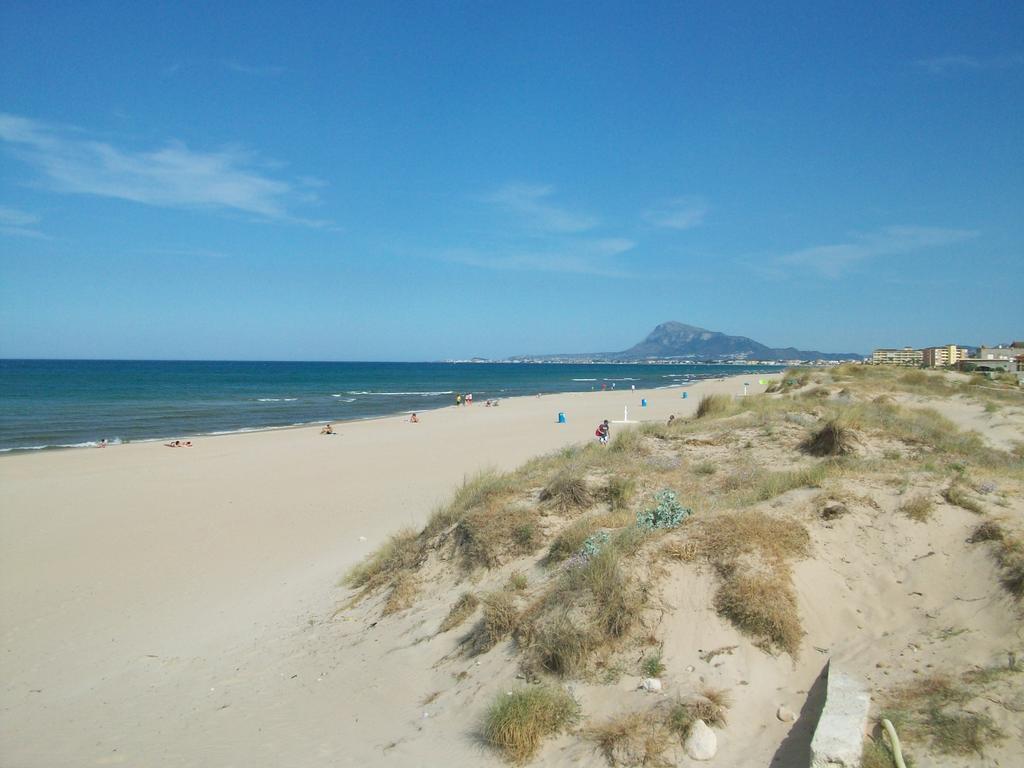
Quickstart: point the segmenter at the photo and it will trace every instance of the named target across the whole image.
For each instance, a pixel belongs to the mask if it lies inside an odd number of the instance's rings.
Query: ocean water
[[[638,389],[679,386],[701,379],[774,369],[731,365],[678,365],[289,362],[0,360],[0,451],[91,446],[103,438],[112,443],[292,426],[317,422],[362,419],[412,411],[424,411],[454,404],[455,393],[472,392],[477,405],[488,399],[543,393],[600,390],[601,386]]]

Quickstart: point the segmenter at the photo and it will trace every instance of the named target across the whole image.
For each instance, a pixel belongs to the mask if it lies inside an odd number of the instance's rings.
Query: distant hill
[[[859,359],[863,356],[855,353],[829,353],[792,348],[772,348],[747,337],[731,335],[677,322],[670,321],[658,325],[643,341],[624,351],[609,353],[531,356],[520,356],[512,359],[603,359],[619,361],[658,359],[727,360],[838,360]]]

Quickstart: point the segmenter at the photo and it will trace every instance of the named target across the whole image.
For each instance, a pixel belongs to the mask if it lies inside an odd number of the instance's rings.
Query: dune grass
[[[413,529],[404,528],[389,537],[383,545],[347,573],[343,580],[346,585],[371,591],[393,581],[398,575],[415,567],[424,557],[423,549],[417,533]]]
[[[943,492],[943,498],[949,503],[976,514],[984,514],[985,510],[976,500],[972,498],[967,490],[957,482],[953,482]]]
[[[459,522],[468,511],[488,504],[500,498],[507,498],[520,489],[521,480],[513,473],[504,473],[493,470],[483,470],[466,479],[457,490],[450,501],[435,510],[423,532],[425,537],[429,537],[449,528]]]
[[[507,637],[516,629],[520,616],[514,597],[510,592],[498,591],[485,594],[479,599],[483,609],[482,617],[461,641],[469,655],[473,656],[485,653]]]
[[[883,709],[882,716],[892,721],[899,732],[908,742],[925,742],[937,752],[952,755],[984,755],[985,747],[1001,742],[1005,735],[988,714],[971,708],[970,703],[984,693],[987,687],[1004,675],[1015,674],[1017,669],[1003,668],[982,676],[967,674],[956,677],[944,674],[934,674],[896,688],[887,696],[887,707]]]
[[[579,706],[570,694],[559,687],[539,685],[499,694],[486,713],[481,728],[482,736],[485,742],[502,753],[505,758],[514,763],[524,763],[534,756],[543,738],[559,733],[578,719]]]
[[[634,478],[625,476],[616,475],[609,478],[606,489],[607,500],[610,508],[613,512],[627,510],[636,493],[636,482]]]
[[[452,606],[439,628],[440,633],[448,632],[464,623],[475,611],[479,604],[479,599],[472,593],[467,591],[462,593]]]
[[[828,476],[837,470],[839,465],[832,461],[823,461],[810,466],[790,470],[772,471],[758,471],[750,478],[741,480],[739,487],[744,488],[744,501],[750,502],[767,501],[795,489],[809,487],[818,488]]]
[[[927,522],[930,518],[933,512],[934,504],[931,498],[926,495],[922,494],[904,500],[900,506],[899,511],[911,519],[922,523]]]
[[[722,416],[728,413],[732,408],[732,398],[724,394],[705,394],[701,399],[695,414],[695,419],[712,418]]]
[[[564,678],[579,677],[586,668],[589,657],[596,644],[593,636],[588,628],[580,626],[566,612],[551,620],[534,627],[528,643],[526,656],[523,665],[525,670],[532,673],[543,671]]]
[[[763,571],[743,570],[734,566],[720,568],[721,584],[715,595],[714,604],[718,613],[727,619],[742,631],[762,640],[770,648],[781,650],[795,657],[799,650],[803,633],[800,623],[796,597],[788,573],[778,568]]]
[[[662,766],[669,765],[664,756],[674,738],[659,712],[653,709],[646,712],[630,712],[617,715],[591,727],[586,734],[596,744],[611,766]]]
[[[801,449],[808,454],[819,457],[833,457],[849,455],[855,452],[857,438],[853,430],[837,419],[831,419],[819,430],[801,444]]]
[[[411,607],[419,590],[419,583],[411,571],[403,571],[396,576],[394,580],[382,611],[382,615],[388,615],[396,613]]]
[[[564,513],[586,509],[593,504],[593,495],[589,489],[583,469],[578,466],[568,466],[553,476],[541,492],[539,498],[541,502]]]
[[[540,516],[536,508],[528,504],[494,500],[466,512],[456,526],[454,539],[463,559],[463,564],[468,568],[480,567],[493,568],[502,564],[508,557],[532,553],[541,545],[539,520]]]

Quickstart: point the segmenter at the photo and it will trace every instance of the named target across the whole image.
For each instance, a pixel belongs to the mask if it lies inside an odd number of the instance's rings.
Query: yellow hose
[[[907,768],[903,759],[899,739],[892,723],[887,719],[882,719],[881,722],[885,730],[889,737],[893,753],[897,768]]]

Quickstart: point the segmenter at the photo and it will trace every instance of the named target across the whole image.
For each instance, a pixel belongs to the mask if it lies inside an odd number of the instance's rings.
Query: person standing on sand
[[[596,429],[595,434],[598,438],[601,444],[607,444],[610,436],[610,427],[609,422],[606,418]]]
[[[462,395],[461,393],[457,393],[455,398],[455,402],[456,406],[461,406],[462,404]]]

